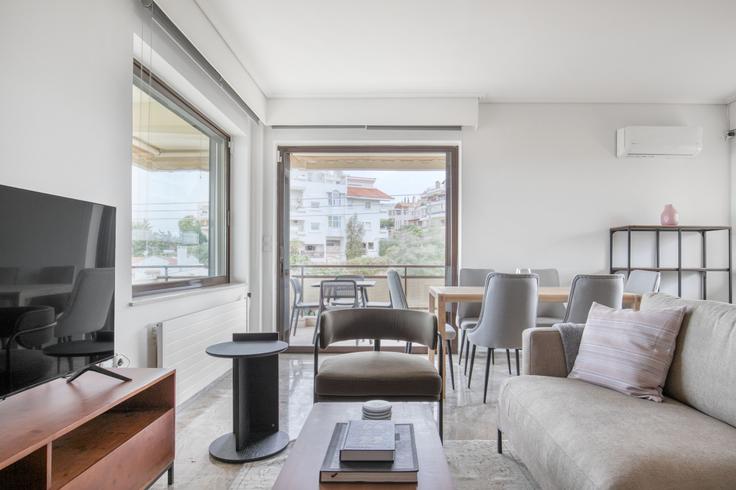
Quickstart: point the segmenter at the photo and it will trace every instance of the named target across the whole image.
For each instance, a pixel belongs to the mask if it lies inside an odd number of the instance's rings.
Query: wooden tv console
[[[175,447],[175,371],[167,369],[130,368],[113,370],[133,379],[127,383],[93,372],[86,373],[72,383],[57,379],[0,401],[0,488],[57,489],[131,489],[148,487],[168,470],[170,484],[172,479]]]

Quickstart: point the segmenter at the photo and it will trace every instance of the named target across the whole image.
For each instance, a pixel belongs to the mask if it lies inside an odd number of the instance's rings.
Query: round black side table
[[[233,359],[233,432],[222,435],[209,445],[209,454],[217,460],[228,463],[240,463],[264,459],[281,451],[288,445],[289,435],[279,429],[278,370],[278,353],[287,349],[288,345],[284,342],[276,340],[278,334],[233,334],[234,341],[221,343],[210,346],[206,349],[207,354],[216,357]]]

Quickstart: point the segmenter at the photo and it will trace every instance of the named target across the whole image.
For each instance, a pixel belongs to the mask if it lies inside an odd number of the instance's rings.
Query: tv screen
[[[108,206],[0,185],[0,342],[0,398],[80,369],[89,364],[110,359],[114,353],[115,208]]]

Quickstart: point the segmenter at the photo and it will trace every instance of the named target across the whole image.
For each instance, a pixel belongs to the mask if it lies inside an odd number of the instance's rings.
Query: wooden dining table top
[[[441,297],[446,302],[481,301],[483,296],[484,287],[454,286],[429,286],[429,295],[436,297]],[[570,287],[564,286],[558,287],[538,287],[538,298],[540,302],[557,303],[563,303],[568,301],[570,291]],[[624,293],[623,298],[623,303],[628,304],[637,303],[640,299],[640,295],[633,293]]]

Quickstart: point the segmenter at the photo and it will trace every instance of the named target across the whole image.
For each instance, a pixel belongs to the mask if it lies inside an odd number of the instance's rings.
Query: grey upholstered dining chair
[[[510,373],[511,365],[509,349],[514,349],[516,354],[516,373],[520,374],[519,351],[522,346],[522,331],[534,327],[536,319],[539,277],[535,274],[516,274],[490,273],[486,280],[480,317],[476,327],[467,334],[472,346],[470,366],[468,374],[468,388],[471,384],[476,347],[485,347],[487,351],[484,388],[484,404],[486,400],[491,358],[490,354],[493,348],[507,348],[507,360]]]
[[[565,315],[565,306],[560,303],[543,303],[538,303],[536,325],[538,327],[548,327],[561,322]],[[530,272],[539,276],[539,287],[560,287],[560,281],[558,269],[552,268],[543,268],[541,269],[530,269]]]
[[[391,299],[392,308],[397,309],[408,310],[409,308],[399,273],[391,268],[387,275],[389,287],[389,292]],[[455,389],[454,378],[454,369],[452,359],[452,342],[456,337],[456,331],[451,325],[444,323],[445,333],[445,338],[447,346],[448,359],[451,377],[451,383],[453,390]],[[405,352],[412,353],[412,346],[411,342],[407,342]]]
[[[299,317],[303,315],[305,311],[313,310],[319,308],[319,303],[315,302],[304,302],[302,283],[294,277],[290,277],[290,282],[293,289],[293,299],[290,320],[290,325],[293,331],[292,335],[296,335],[297,328]]]
[[[456,324],[461,334],[459,345],[458,364],[462,363],[463,352],[467,350],[468,346],[468,342],[466,336],[466,332],[476,326],[480,314],[481,306],[481,302],[460,302],[457,308]],[[485,283],[486,278],[489,273],[494,272],[494,269],[486,268],[460,268],[459,275],[458,285],[470,287],[482,287]],[[467,371],[467,351],[466,353],[466,373]]]
[[[624,287],[623,276],[619,274],[609,275],[578,275],[573,278],[566,312],[563,323],[585,323],[590,309],[594,302],[620,310],[622,306]]]
[[[314,402],[353,402],[380,399],[392,401],[438,401],[439,413],[438,425],[441,439],[443,431],[442,379],[444,375],[444,366],[440,362],[439,371],[423,356],[416,356],[405,353],[380,351],[380,343],[375,343],[373,351],[355,352],[328,357],[320,365],[318,352],[335,342],[367,338],[400,340],[425,345],[430,349],[438,348],[442,357],[442,343],[438,342],[437,317],[427,312],[396,309],[361,309],[328,310],[321,314],[319,333],[314,346]]]
[[[639,294],[651,293],[658,292],[659,290],[661,279],[661,273],[656,271],[632,270],[629,275],[624,286],[624,292]]]
[[[313,342],[317,339],[323,312],[334,309],[357,308],[360,306],[357,286],[355,280],[323,280],[320,284],[320,293],[317,317],[317,324],[314,331]],[[352,303],[345,302],[337,303],[333,299],[340,298],[344,299],[348,298],[352,298]]]

